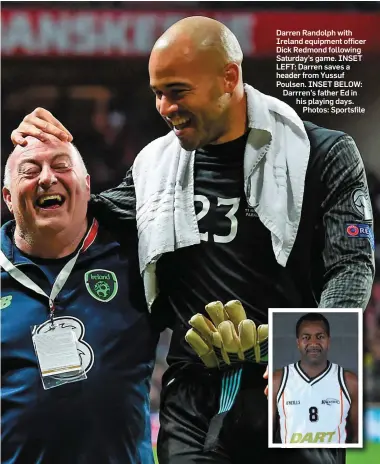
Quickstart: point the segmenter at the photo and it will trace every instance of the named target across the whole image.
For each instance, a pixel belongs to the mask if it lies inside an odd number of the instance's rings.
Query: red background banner
[[[275,56],[277,31],[339,31],[348,30],[352,32],[352,39],[365,40],[365,44],[356,45],[352,44],[344,46],[360,47],[364,53],[380,53],[380,36],[379,32],[380,14],[376,13],[371,14],[356,12],[311,12],[300,13],[288,12],[237,12],[219,13],[203,11],[135,12],[76,10],[19,10],[3,9],[1,13],[2,37],[2,57],[31,56],[107,57],[130,56],[148,56],[156,39],[172,24],[183,17],[194,14],[212,17],[223,22],[236,34],[246,56],[262,58]],[[339,38],[335,34],[331,39]]]

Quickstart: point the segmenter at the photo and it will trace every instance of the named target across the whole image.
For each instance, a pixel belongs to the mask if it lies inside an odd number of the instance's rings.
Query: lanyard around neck
[[[0,249],[0,266],[4,268],[15,280],[24,286],[33,291],[48,298],[50,310],[54,312],[54,301],[68,279],[80,253],[85,252],[94,241],[98,232],[99,225],[96,219],[94,219],[88,232],[82,242],[82,244],[75,255],[67,262],[58,275],[52,287],[50,294],[50,296],[44,292],[44,290],[18,268],[6,257],[4,253]]]

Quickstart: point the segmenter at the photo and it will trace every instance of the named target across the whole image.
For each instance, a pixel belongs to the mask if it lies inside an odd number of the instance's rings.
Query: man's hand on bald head
[[[38,107],[31,113],[26,115],[22,121],[16,129],[12,131],[11,138],[14,145],[18,144],[25,146],[26,142],[25,138],[28,136],[33,136],[43,141],[45,140],[45,135],[50,134],[64,141],[72,141],[73,138],[69,131],[46,109]]]
[[[50,134],[45,134],[45,141],[42,141],[32,136],[25,137],[25,145],[16,145],[13,151],[10,155],[5,166],[4,179],[4,186],[9,187],[12,172],[15,166],[24,158],[31,158],[31,159],[41,153],[51,153],[52,155],[61,154],[68,154],[83,170],[83,174],[87,176],[87,170],[80,154],[76,147],[70,142],[65,142]]]
[[[27,146],[30,147],[34,147],[43,146],[48,147],[48,146],[52,147],[65,146],[73,145],[69,142],[66,142],[59,139],[53,135],[49,134],[45,134],[44,136],[44,140],[42,141],[39,139],[33,136],[26,136],[25,139],[26,142],[24,146],[17,145],[14,149],[14,151],[19,150],[24,150]]]
[[[45,134],[44,139],[46,140],[42,141],[32,136],[25,137],[26,142],[24,146],[18,145],[17,144],[13,151],[11,156],[15,154],[37,151],[40,149],[45,151],[48,150],[63,150],[61,151],[73,154],[75,156],[79,155],[81,157],[79,151],[72,142],[63,141],[54,136],[49,134]]]

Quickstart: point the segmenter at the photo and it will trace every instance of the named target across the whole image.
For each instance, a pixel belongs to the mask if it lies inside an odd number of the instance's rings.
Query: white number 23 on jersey
[[[227,199],[218,197],[218,201],[217,206],[226,205],[232,206],[229,210],[225,215],[230,221],[230,230],[228,235],[220,235],[214,234],[213,237],[214,242],[221,243],[228,243],[232,241],[236,237],[237,233],[238,222],[235,215],[239,207],[240,198],[231,198]],[[195,195],[194,200],[202,203],[202,210],[196,215],[198,223],[203,217],[206,216],[210,208],[210,201],[206,196],[202,195]],[[209,240],[209,232],[205,232],[200,234],[201,240],[205,241]]]

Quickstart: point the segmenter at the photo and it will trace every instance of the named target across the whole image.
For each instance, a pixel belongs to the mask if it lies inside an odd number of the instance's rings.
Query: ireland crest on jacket
[[[118,289],[118,283],[117,278],[114,272],[108,270],[100,269],[94,269],[86,272],[84,278],[86,287],[91,296],[96,299],[102,302],[107,302],[113,299],[117,293]]]

